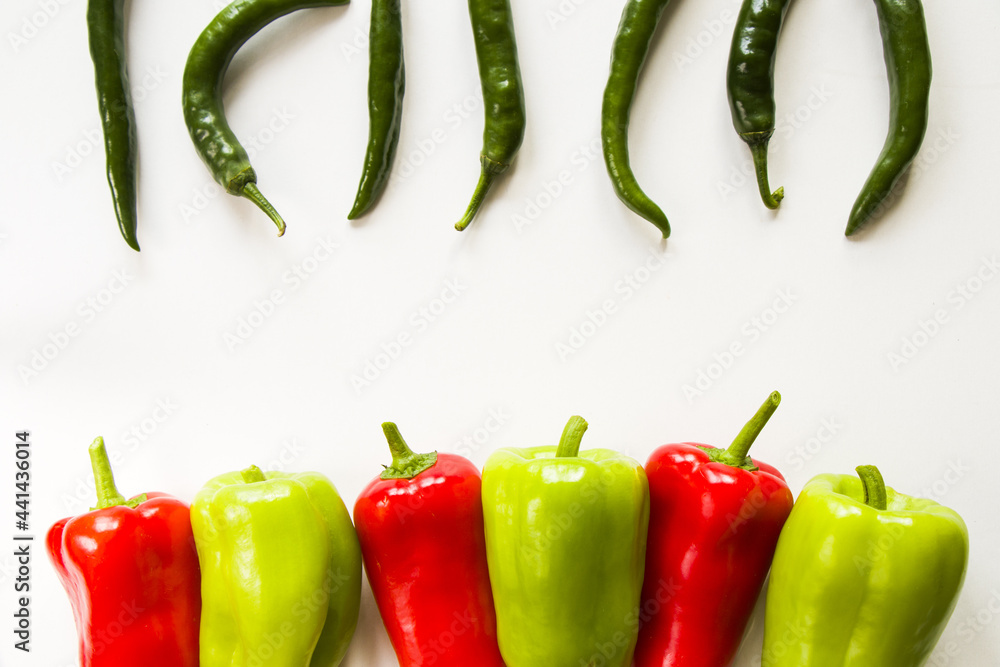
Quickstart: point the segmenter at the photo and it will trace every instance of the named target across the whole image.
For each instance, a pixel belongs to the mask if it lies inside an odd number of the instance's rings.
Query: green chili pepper
[[[780,187],[772,194],[768,183],[767,154],[768,143],[775,130],[774,65],[778,37],[790,0],[745,0],[738,16],[732,42],[727,73],[727,89],[733,124],[741,139],[749,145],[753,159],[761,198],[768,208],[777,209],[785,191]]]
[[[95,69],[96,84],[105,144],[107,178],[111,190],[115,212],[121,234],[130,247],[138,251],[139,247],[136,235],[137,222],[136,199],[136,157],[137,145],[136,126],[126,65],[124,0],[89,0],[87,11],[87,18],[90,50]]]
[[[525,108],[511,12],[509,0],[469,0],[469,10],[473,31],[485,110],[485,121],[481,159],[482,166],[480,178],[468,208],[461,220],[454,226],[461,232],[472,222],[495,178],[507,170],[521,145],[525,129]]]
[[[387,184],[399,138],[405,83],[401,12],[400,0],[373,0],[369,36],[369,68],[368,97],[370,130],[363,172],[354,204],[347,218],[354,219],[368,211],[378,198]]]
[[[932,75],[931,57],[922,5],[919,0],[875,0],[878,14],[889,81],[891,110],[888,136],[876,164],[853,207],[846,230],[846,235],[852,235],[871,221],[904,172],[908,169],[920,147],[927,128],[929,92]]]
[[[222,85],[230,62],[242,45],[273,20],[299,9],[347,4],[348,0],[235,0],[216,16],[197,39],[189,55],[183,77],[183,104],[185,120],[195,147],[215,178],[229,193],[249,199],[270,217],[282,235],[285,229],[285,222],[256,186],[256,174],[249,162],[249,156],[232,131],[225,117],[222,95]]]
[[[636,90],[639,76],[647,54],[651,40],[661,15],[669,0],[628,0],[623,12],[613,47],[609,77],[604,93],[602,107],[602,144],[606,166],[617,195],[626,206],[658,227],[666,239],[670,234],[670,225],[664,213],[640,188],[629,164],[628,135],[629,114]]]

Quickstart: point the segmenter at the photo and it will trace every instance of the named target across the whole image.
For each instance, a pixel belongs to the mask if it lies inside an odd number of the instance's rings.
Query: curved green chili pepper
[[[525,129],[525,108],[512,18],[509,0],[469,0],[468,4],[473,31],[485,110],[485,121],[481,159],[482,166],[480,178],[466,213],[454,227],[461,232],[472,222],[495,178],[508,169],[522,142]]]
[[[139,247],[136,235],[137,221],[136,188],[136,157],[137,145],[136,126],[126,65],[124,0],[89,0],[87,11],[87,19],[90,51],[95,68],[96,85],[105,145],[107,179],[111,190],[115,212],[121,234],[130,247],[138,251]]]
[[[640,188],[629,164],[628,141],[629,114],[636,90],[639,76],[647,54],[651,40],[661,15],[669,0],[628,0],[623,12],[613,47],[608,81],[604,93],[602,107],[602,141],[604,157],[608,172],[617,195],[627,207],[652,223],[661,230],[664,239],[670,236],[670,225],[664,213]]]
[[[768,183],[767,156],[768,143],[775,130],[774,67],[778,37],[790,0],[745,0],[738,16],[732,42],[727,73],[727,89],[733,124],[741,139],[749,145],[753,159],[761,198],[768,208],[777,209],[785,191],[780,187],[772,194]]]
[[[877,162],[853,207],[846,230],[846,235],[853,235],[870,221],[914,159],[921,145],[927,127],[929,94],[932,71],[930,52],[922,5],[919,0],[875,0],[878,14],[889,81],[891,110],[888,136]]]
[[[369,55],[370,59],[368,89],[370,130],[363,172],[354,204],[347,219],[354,219],[366,213],[379,197],[388,181],[399,138],[405,82],[401,12],[400,0],[373,0],[369,36]]]
[[[247,154],[228,124],[223,107],[222,86],[229,64],[241,46],[270,22],[293,11],[305,8],[346,4],[349,0],[235,0],[216,16],[197,39],[189,55],[183,77],[183,103],[185,122],[197,150],[217,181],[231,194],[245,197],[253,202],[273,220],[281,236],[285,231],[285,222],[256,187],[256,176]]]

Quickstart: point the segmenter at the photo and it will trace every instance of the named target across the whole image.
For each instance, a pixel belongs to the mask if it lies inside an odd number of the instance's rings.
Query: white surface
[[[239,53],[228,79],[227,112],[239,137],[262,144],[253,159],[261,188],[289,222],[284,239],[249,202],[220,194],[189,142],[180,111],[180,80],[188,49],[218,7],[212,2],[133,3],[129,27],[130,69],[139,94],[141,256],[125,247],[114,224],[101,151],[90,137],[99,129],[81,2],[19,0],[4,3],[0,52],[7,92],[0,116],[5,216],[0,221],[0,347],[3,351],[0,432],[9,445],[17,428],[33,432],[33,533],[90,505],[86,444],[101,433],[120,458],[115,470],[124,493],[163,489],[189,500],[208,477],[253,463],[326,472],[349,503],[388,458],[379,422],[395,420],[414,448],[464,453],[480,465],[494,448],[555,443],[568,416],[582,413],[592,425],[584,446],[623,449],[642,461],[660,443],[689,440],[726,445],[771,389],[780,389],[785,401],[754,448],[754,456],[782,467],[795,493],[812,475],[874,462],[899,491],[933,496],[963,514],[971,531],[972,553],[966,587],[932,665],[992,666],[1000,663],[1000,539],[997,535],[996,406],[1000,397],[1000,279],[987,280],[970,301],[954,290],[1000,256],[998,80],[1000,6],[986,0],[926,4],[935,68],[931,121],[918,169],[892,213],[856,242],[842,236],[849,210],[881,147],[887,123],[887,87],[874,7],[870,0],[794,2],[783,34],[777,69],[778,115],[800,114],[772,141],[771,178],[788,193],[777,215],[765,210],[745,169],[750,154],[731,127],[723,77],[737,1],[677,2],[667,10],[632,115],[632,159],[640,181],[667,213],[675,230],[668,244],[615,198],[597,148],[600,99],[622,3],[573,0],[513,3],[530,125],[518,160],[466,234],[453,232],[477,179],[483,108],[464,3],[404,3],[407,91],[396,178],[374,212],[355,225],[347,222],[365,149],[368,2],[299,13],[268,28]],[[9,627],[12,608],[13,448],[5,445],[0,463],[0,604],[0,663],[50,667],[76,664],[70,606],[37,542],[33,573],[34,652],[14,652]],[[396,664],[368,591],[347,666]],[[409,333],[413,341],[360,393],[350,381],[398,335]],[[909,362],[894,369],[888,357],[940,310],[948,319]],[[683,390],[735,342],[744,350],[702,395],[688,401]],[[608,299],[617,308],[576,353],[561,359],[558,349]],[[17,370],[71,323],[80,331],[27,382]],[[246,341],[231,350],[226,339],[274,291],[284,299]],[[757,665],[762,618],[759,614],[737,666]],[[459,296],[429,323],[422,315],[452,282]],[[783,291],[794,301],[774,322],[768,309]],[[338,247],[324,262],[308,260],[325,241]],[[44,24],[22,43],[12,43],[27,21]],[[512,216],[533,214],[530,201],[544,210],[519,230]],[[649,279],[629,295],[622,281],[630,275]],[[502,425],[485,438],[490,413],[502,413]],[[566,183],[558,196],[545,196],[562,171]],[[664,254],[662,265],[647,276],[639,267]]]

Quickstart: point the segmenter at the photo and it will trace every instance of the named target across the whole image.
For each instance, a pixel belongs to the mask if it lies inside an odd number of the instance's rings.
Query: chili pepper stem
[[[736,467],[748,467],[753,470],[757,470],[749,456],[749,451],[752,445],[771,417],[780,403],[781,397],[779,392],[774,391],[767,398],[754,416],[746,424],[730,445],[719,457],[719,461]]]
[[[863,484],[864,492],[864,504],[877,510],[887,510],[887,492],[884,480],[880,472],[876,466],[870,465],[865,465],[856,467],[856,471]]]
[[[97,495],[97,504],[93,509],[98,510],[118,506],[126,506],[132,508],[147,500],[145,493],[129,501],[121,495],[116,486],[108,454],[102,437],[97,437],[89,447],[89,454],[94,475]]]
[[[567,423],[560,440],[556,453],[556,457],[575,457],[579,455],[582,438],[589,425],[581,416],[573,416]]]
[[[266,481],[265,473],[256,465],[251,465],[251,466],[241,471],[240,473],[244,483],[248,484]]]
[[[474,219],[497,175],[502,172],[502,169],[492,169],[487,166],[488,158],[484,157],[481,175],[469,206],[461,220],[455,224],[455,229],[459,231],[464,231]]]
[[[274,223],[277,227],[279,237],[285,233],[286,225],[282,218],[271,204],[262,194],[257,187],[255,183],[246,183],[240,194],[251,201],[261,209]]]
[[[780,187],[772,193],[769,186],[767,160],[767,150],[768,142],[764,140],[751,140],[749,144],[756,174],[757,181],[761,198],[766,207],[773,210],[778,208],[784,196],[784,188]]]
[[[392,454],[392,464],[384,469],[380,476],[381,479],[411,479],[436,464],[438,457],[436,452],[421,454],[413,452],[402,437],[396,425],[391,422],[384,422],[382,428]]]

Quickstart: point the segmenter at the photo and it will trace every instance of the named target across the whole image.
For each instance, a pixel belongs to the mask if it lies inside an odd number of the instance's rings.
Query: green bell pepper
[[[501,654],[509,667],[575,667],[590,665],[626,667],[631,661],[637,635],[649,512],[649,494],[646,476],[640,462],[613,451],[600,449],[578,452],[587,423],[578,416],[568,422],[558,448],[501,449],[492,454],[483,468],[483,500],[488,566],[495,605]]]
[[[209,481],[196,497],[191,509],[192,525],[202,572],[202,612],[200,636],[200,663],[202,667],[337,667],[343,658],[357,624],[360,603],[361,557],[358,540],[349,513],[331,481],[317,473],[264,473],[254,465],[245,471],[223,474]]]
[[[859,476],[819,475],[805,485],[780,536],[772,568],[767,601],[762,667],[918,667],[927,661],[953,610],[964,579],[969,552],[967,527],[957,513],[930,500],[909,497],[886,487],[877,469],[870,465],[857,468]]]

